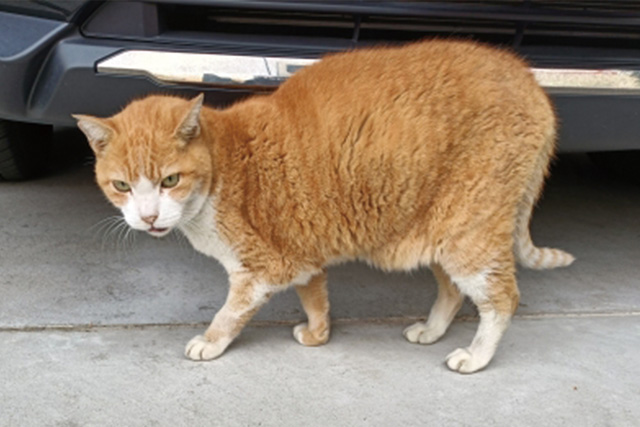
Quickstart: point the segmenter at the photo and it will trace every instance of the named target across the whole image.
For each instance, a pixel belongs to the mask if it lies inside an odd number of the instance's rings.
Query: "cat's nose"
[[[151,216],[147,216],[141,217],[142,221],[150,225],[154,225],[153,224],[158,217],[157,215],[153,215]]]

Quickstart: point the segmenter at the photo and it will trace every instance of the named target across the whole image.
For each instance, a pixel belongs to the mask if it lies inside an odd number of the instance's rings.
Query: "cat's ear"
[[[183,117],[180,123],[174,132],[174,136],[185,143],[187,143],[200,134],[200,114],[202,107],[204,98],[204,94],[202,93],[190,101],[188,111]]]
[[[114,131],[107,123],[105,119],[101,119],[96,117],[84,115],[71,115],[77,120],[77,124],[80,130],[84,133],[88,140],[91,147],[97,156],[101,155],[111,138],[113,137]]]

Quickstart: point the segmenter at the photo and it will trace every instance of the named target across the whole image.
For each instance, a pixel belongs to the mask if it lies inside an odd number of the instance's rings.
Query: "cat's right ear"
[[[96,155],[96,156],[100,156],[103,152],[111,138],[113,137],[114,131],[106,122],[105,120],[96,117],[84,115],[71,115],[77,120],[77,124],[80,130],[84,133],[88,140],[91,147]]]

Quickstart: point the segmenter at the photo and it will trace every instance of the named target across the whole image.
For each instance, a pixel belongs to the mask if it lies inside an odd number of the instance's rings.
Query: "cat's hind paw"
[[[473,353],[468,349],[459,348],[450,353],[446,358],[446,363],[449,369],[461,373],[466,374],[473,373],[485,367],[492,358],[481,357]]]
[[[403,332],[404,337],[410,342],[414,343],[425,344],[431,344],[435,342],[443,336],[444,332],[435,329],[422,322],[418,322],[406,328]]]
[[[215,359],[221,355],[226,349],[230,342],[230,340],[224,340],[220,339],[214,342],[210,341],[204,336],[198,335],[189,341],[185,349],[185,356],[190,359],[196,361],[203,361]]]
[[[293,329],[293,335],[297,342],[303,345],[308,346],[317,346],[325,344],[329,338],[329,332],[328,328],[320,331],[312,332],[308,327],[308,323],[297,324]]]

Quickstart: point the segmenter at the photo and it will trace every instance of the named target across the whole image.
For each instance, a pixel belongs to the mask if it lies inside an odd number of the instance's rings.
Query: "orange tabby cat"
[[[332,55],[296,74],[271,95],[252,98],[222,111],[204,106],[202,94],[191,101],[165,96],[152,96],[134,102],[112,118],[75,116],[97,156],[96,173],[98,184],[132,227],[160,237],[178,228],[196,249],[219,260],[229,273],[230,287],[227,300],[204,334],[189,341],[184,354],[195,361],[219,357],[261,306],[276,292],[295,286],[309,321],[294,328],[294,339],[305,345],[320,345],[328,341],[330,326],[325,266],[358,258],[385,270],[411,270],[425,265],[433,270],[440,290],[426,323],[419,322],[403,331],[409,342],[430,344],[442,337],[467,295],[477,305],[481,321],[471,346],[453,351],[446,359],[449,369],[468,374],[488,365],[519,301],[514,261],[531,268],[550,268],[569,265],[574,257],[560,250],[534,247],[528,229],[532,209],[542,187],[555,144],[556,122],[552,105],[523,62],[509,53],[469,42],[429,41],[398,48],[377,48]]]

